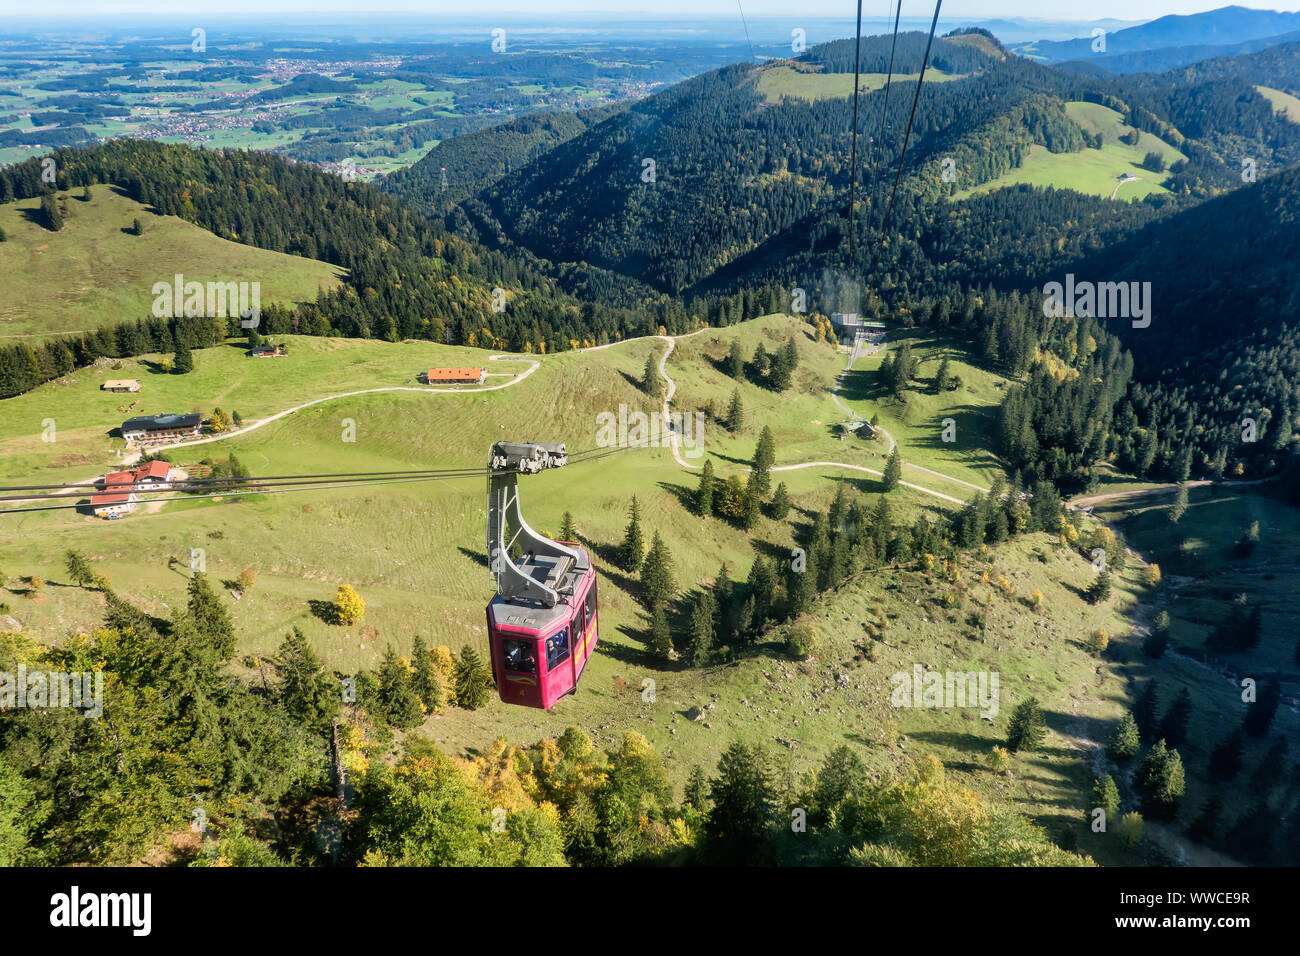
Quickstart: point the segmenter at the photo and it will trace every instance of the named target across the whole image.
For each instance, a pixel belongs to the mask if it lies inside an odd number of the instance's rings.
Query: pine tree
[[[697,593],[692,609],[690,620],[690,633],[681,657],[687,665],[697,667],[706,665],[709,661],[713,650],[715,631],[716,602],[710,588],[703,588]]]
[[[669,601],[675,591],[673,560],[670,551],[657,530],[653,536],[651,546],[645,557],[641,572],[641,578],[646,604],[651,607],[658,603]]]
[[[1160,733],[1169,747],[1174,748],[1181,746],[1186,740],[1188,727],[1192,708],[1192,700],[1189,690],[1184,687],[1161,723]]]
[[[695,500],[697,512],[704,517],[711,517],[714,512],[714,495],[716,480],[712,459],[706,459],[701,474]]]
[[[732,342],[728,355],[724,363],[724,370],[732,379],[741,380],[744,375],[745,364],[740,343],[738,339]]]
[[[1140,748],[1140,736],[1137,724],[1132,714],[1126,712],[1107,746],[1107,752],[1112,759],[1118,762],[1127,762],[1136,756]]]
[[[936,376],[936,392],[941,394],[949,390],[952,380],[948,357],[945,355],[941,361]]]
[[[732,434],[736,433],[743,427],[745,415],[739,389],[735,389],[732,394],[723,424]]]
[[[841,482],[837,484],[835,496],[827,514],[830,533],[833,537],[838,537],[846,531],[846,524],[850,510],[850,503],[848,495],[848,482]]]
[[[1151,819],[1168,820],[1176,814],[1181,799],[1185,793],[1185,776],[1181,758],[1177,750],[1168,748],[1162,738],[1154,744],[1138,769],[1135,783],[1141,799],[1141,806],[1144,816]]]
[[[1213,751],[1209,761],[1209,771],[1215,779],[1225,781],[1234,779],[1241,770],[1244,741],[1241,731],[1236,731],[1221,742]]]
[[[1095,778],[1091,793],[1087,812],[1085,816],[1087,822],[1092,823],[1092,811],[1099,808],[1105,811],[1106,826],[1108,830],[1118,822],[1120,811],[1120,796],[1117,785],[1111,775]]]
[[[58,231],[63,228],[64,222],[57,200],[53,193],[46,193],[41,197],[40,207],[48,229],[52,231]]]
[[[173,372],[177,374],[186,374],[193,371],[194,365],[193,357],[191,351],[187,345],[179,343],[176,348],[172,364]]]
[[[426,712],[434,712],[443,706],[444,695],[440,677],[434,667],[431,654],[423,637],[417,634],[413,639],[412,654],[412,679],[414,689]]]
[[[1281,688],[1280,679],[1277,674],[1272,674],[1264,680],[1256,700],[1249,707],[1242,728],[1246,735],[1255,738],[1261,738],[1267,735],[1281,700]]]
[[[747,530],[753,529],[761,516],[761,508],[760,497],[747,482],[744,487],[740,502],[740,514],[738,522],[740,528]]]
[[[77,551],[69,550],[66,553],[65,566],[70,579],[80,587],[85,588],[93,582],[95,575],[88,561],[83,554]]]
[[[1143,643],[1144,652],[1150,657],[1157,659],[1161,658],[1167,650],[1171,639],[1171,624],[1170,617],[1167,611],[1162,610],[1158,613],[1153,621],[1151,633]]]
[[[901,479],[902,467],[901,457],[897,444],[891,450],[883,474],[883,490],[890,493],[897,488]]]
[[[561,542],[575,543],[579,540],[572,515],[569,511],[565,511],[563,515],[559,532]]]
[[[752,644],[757,631],[757,602],[754,594],[749,594],[741,601],[736,614],[734,634],[742,643]]]
[[[641,385],[643,391],[648,395],[654,398],[662,397],[662,380],[659,375],[657,362],[658,358],[657,353],[652,353],[647,359],[644,367]]]
[[[1168,512],[1168,516],[1170,521],[1175,524],[1179,522],[1186,512],[1188,507],[1188,486],[1184,483],[1180,482],[1178,485],[1175,500],[1170,506]]]
[[[761,500],[767,496],[770,490],[770,470],[775,461],[775,442],[770,428],[765,425],[762,430],[757,444],[748,481],[748,489]]]
[[[770,615],[771,604],[777,581],[777,572],[771,563],[762,555],[755,555],[747,581],[747,592],[755,599],[755,610],[754,625],[757,630]]]
[[[798,364],[798,348],[792,336],[778,354],[773,358],[768,379],[768,387],[775,391],[782,392],[789,388],[792,383],[794,372]]]
[[[423,712],[409,669],[400,659],[390,644],[386,650],[378,672],[380,685],[379,699],[384,718],[392,727],[407,728],[417,726],[423,720]]]
[[[456,669],[456,700],[458,705],[466,709],[474,710],[485,705],[489,699],[491,683],[488,671],[477,652],[467,644],[462,650]]]
[[[1010,751],[1014,752],[1035,750],[1041,745],[1046,735],[1046,727],[1039,703],[1034,697],[1030,697],[1016,706],[1011,716],[1008,727],[1007,746]]]
[[[188,601],[187,612],[199,634],[208,641],[220,658],[227,659],[235,653],[236,643],[232,620],[228,612],[208,583],[206,574],[195,572],[188,585]]]
[[[768,514],[773,520],[782,521],[788,516],[791,505],[789,494],[785,482],[779,482],[768,507]]]
[[[803,571],[790,570],[787,585],[787,617],[792,620],[809,611],[816,600],[819,571],[820,554],[810,547],[806,552]]]
[[[1102,570],[1094,579],[1087,589],[1086,594],[1088,600],[1092,605],[1101,604],[1110,598],[1112,588],[1109,570]]]
[[[641,569],[645,556],[644,537],[641,528],[639,502],[634,494],[629,511],[629,520],[619,551],[620,564],[627,572],[635,572]]]
[[[696,811],[705,812],[708,808],[708,783],[707,776],[700,765],[694,765],[689,773],[684,792],[684,802],[691,805]]]
[[[770,844],[769,831],[776,817],[776,804],[772,791],[772,777],[766,752],[736,741],[727,748],[718,764],[718,776],[711,781],[710,794],[713,805],[705,827],[706,853],[711,862],[732,865],[757,865],[768,861]]]
[[[651,613],[650,635],[648,644],[650,652],[661,660],[670,661],[674,647],[668,617],[663,602],[654,606]]]
[[[295,625],[279,647],[271,662],[279,679],[279,695],[282,706],[296,722],[319,732],[324,731],[341,710],[342,702],[339,685],[325,670],[320,660],[299,628]]]

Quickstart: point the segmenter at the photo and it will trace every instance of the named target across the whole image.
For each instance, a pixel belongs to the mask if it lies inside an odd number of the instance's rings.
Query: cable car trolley
[[[492,671],[502,702],[549,709],[563,696],[574,693],[597,640],[597,594],[595,570],[588,552],[575,543],[557,542],[543,536],[528,525],[521,514],[516,477],[566,465],[568,458],[564,443],[512,442],[496,442],[490,449],[488,474],[487,551],[498,591],[486,608]]]

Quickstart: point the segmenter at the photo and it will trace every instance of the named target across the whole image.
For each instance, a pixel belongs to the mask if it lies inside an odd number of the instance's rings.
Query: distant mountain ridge
[[[1098,69],[1117,74],[1144,72],[1161,73],[1213,59],[1245,56],[1277,46],[1300,41],[1300,31],[1265,37],[1234,44],[1181,46],[1117,55],[1092,55],[1088,59],[1068,61],[1060,64],[1063,68]]]
[[[1251,9],[1238,6],[1230,6],[1198,14],[1165,16],[1144,24],[1105,34],[1105,53],[1094,52],[1092,36],[1065,41],[1045,41],[1014,46],[1015,51],[1052,64],[1073,60],[1099,61],[1105,66],[1108,59],[1170,48],[1205,47],[1224,47],[1300,31],[1300,14]],[[1213,56],[1225,51],[1211,51],[1206,55]],[[1183,60],[1178,66],[1193,61]],[[1130,72],[1124,68],[1116,72]]]

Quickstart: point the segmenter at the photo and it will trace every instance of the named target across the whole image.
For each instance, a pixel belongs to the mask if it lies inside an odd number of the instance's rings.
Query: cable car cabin
[[[492,671],[502,702],[549,709],[563,696],[575,692],[581,675],[598,639],[596,573],[586,550],[571,545],[577,557],[528,554],[517,566],[521,572],[555,591],[559,599],[553,607],[525,599],[508,599],[498,592],[486,609]]]

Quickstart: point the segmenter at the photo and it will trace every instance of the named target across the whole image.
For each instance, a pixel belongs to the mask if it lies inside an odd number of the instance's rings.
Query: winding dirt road
[[[667,342],[668,346],[659,359],[658,367],[660,374],[667,383],[667,387],[662,406],[662,417],[669,434],[669,446],[675,462],[681,467],[691,470],[698,470],[701,466],[690,464],[682,458],[679,447],[679,436],[670,418],[670,404],[676,390],[676,383],[666,372],[666,361],[677,345],[673,336],[658,336]],[[812,468],[839,468],[866,473],[878,477],[883,477],[883,472],[865,466],[835,461],[814,461],[772,467],[771,472],[781,472]],[[859,353],[855,347],[844,370],[840,373],[831,391],[831,396],[839,406],[856,419],[862,420],[860,416],[841,401],[838,394],[844,377],[851,368]],[[967,504],[964,500],[911,482],[899,481],[901,486],[959,505]],[[988,491],[978,485],[919,466],[910,465],[915,469],[979,491]],[[896,445],[895,439],[884,428],[878,428],[888,439],[891,454]]]

